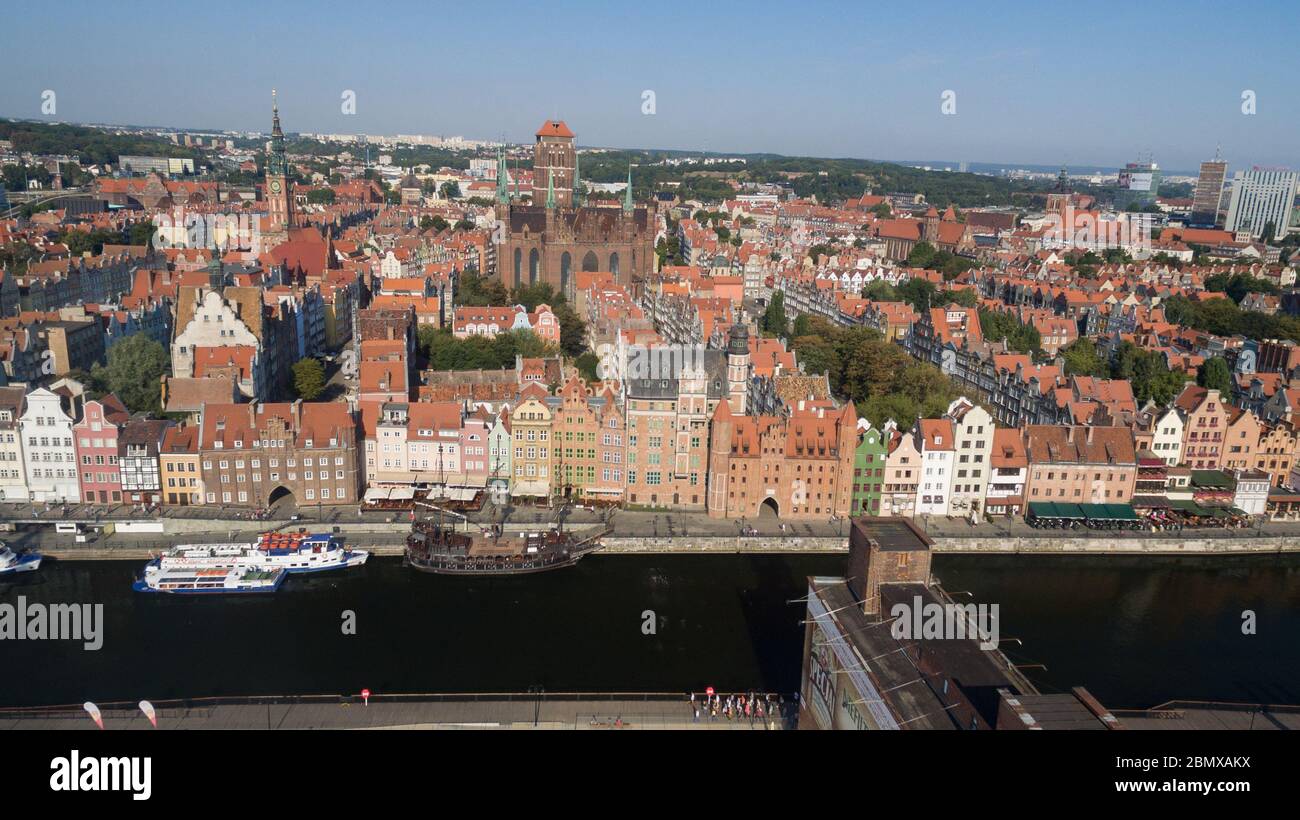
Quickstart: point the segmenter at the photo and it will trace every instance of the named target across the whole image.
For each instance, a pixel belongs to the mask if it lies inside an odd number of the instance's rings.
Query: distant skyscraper
[[[1280,241],[1286,234],[1300,178],[1300,174],[1289,169],[1253,167],[1250,171],[1237,171],[1232,181],[1232,191],[1225,224],[1227,231],[1248,231],[1252,237]],[[1266,229],[1272,225],[1271,236],[1264,236]]]
[[[1221,159],[1220,152],[1216,149],[1215,159],[1201,163],[1199,175],[1194,195],[1191,217],[1191,222],[1196,225],[1212,226],[1217,224],[1220,203],[1222,196],[1227,167],[1227,163]]]
[[[1161,177],[1158,165],[1151,160],[1129,163],[1119,174],[1118,183],[1119,189],[1115,197],[1115,207],[1122,209],[1132,206],[1145,207],[1155,204],[1159,189]]]

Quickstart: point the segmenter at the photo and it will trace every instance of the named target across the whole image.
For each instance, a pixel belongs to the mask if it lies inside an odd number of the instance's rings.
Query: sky
[[[1293,0],[1248,3],[1098,2],[1087,4],[834,2],[643,2],[341,3],[284,1],[254,3],[62,2],[52,22],[49,4],[6,0],[6,30],[30,34],[5,38],[5,76],[0,85],[0,116],[206,129],[269,129],[271,87],[278,90],[283,126],[289,132],[450,135],[527,142],[543,120],[559,116],[576,132],[580,145],[906,160],[1119,166],[1149,153],[1166,170],[1193,170],[1219,146],[1233,168],[1261,165],[1300,167],[1300,5]],[[55,91],[56,115],[42,117],[42,93]],[[355,114],[341,110],[344,91],[355,92]],[[653,93],[654,113],[644,113],[647,90]],[[1242,113],[1248,91],[1255,113]]]

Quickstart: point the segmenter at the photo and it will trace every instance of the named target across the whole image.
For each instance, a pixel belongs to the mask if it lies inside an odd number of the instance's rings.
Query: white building
[[[1232,181],[1231,196],[1225,226],[1230,232],[1245,231],[1255,238],[1280,241],[1286,235],[1300,179],[1300,173],[1286,169],[1256,168],[1246,171],[1237,171]],[[1273,227],[1273,235],[1265,238],[1262,234],[1270,223]]]
[[[1152,450],[1154,454],[1164,460],[1167,465],[1172,466],[1181,463],[1181,452],[1184,435],[1185,420],[1177,408],[1170,407],[1162,412],[1158,411],[1153,426]]]
[[[39,388],[26,395],[26,407],[19,420],[19,433],[22,444],[24,463],[31,500],[37,502],[80,502],[76,454],[73,439],[73,419],[65,410],[60,396],[44,388]]]
[[[935,419],[922,419],[917,422],[917,439],[920,451],[921,467],[917,491],[917,501],[915,511],[917,515],[948,515],[949,497],[955,459],[953,424],[949,418]]]
[[[984,502],[991,473],[990,467],[995,425],[992,415],[962,396],[951,403],[946,413],[952,422],[956,450],[950,492],[949,515],[967,517],[984,513]]]
[[[25,387],[20,385],[0,388],[0,502],[25,501],[29,499],[19,428],[19,421],[24,405]]]
[[[1261,470],[1235,471],[1236,483],[1233,506],[1251,515],[1263,515],[1266,511],[1268,495],[1271,484],[1271,474]]]

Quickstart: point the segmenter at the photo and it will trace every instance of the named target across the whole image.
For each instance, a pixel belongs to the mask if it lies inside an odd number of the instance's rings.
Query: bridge
[[[18,214],[26,205],[41,205],[63,199],[85,196],[90,191],[80,188],[70,188],[57,191],[15,192],[5,192],[12,206],[0,213],[0,218],[10,218]]]

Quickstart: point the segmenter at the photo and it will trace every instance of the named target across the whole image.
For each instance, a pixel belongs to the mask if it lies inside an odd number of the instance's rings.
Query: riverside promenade
[[[364,729],[467,730],[534,729],[600,731],[670,730],[725,731],[766,731],[794,729],[794,705],[786,698],[780,713],[769,718],[701,716],[697,722],[686,694],[644,693],[516,693],[498,694],[403,695],[372,697],[367,706],[360,697],[312,696],[300,697],[226,698],[154,704],[158,730],[360,730]],[[0,710],[0,730],[99,730],[80,706]],[[99,704],[105,730],[152,730],[156,729],[135,704]]]
[[[32,518],[30,505],[0,505],[0,522],[8,522],[15,530],[0,535],[11,547],[36,549],[61,560],[139,560],[176,544],[247,540],[263,530],[304,528],[310,531],[337,529],[354,547],[371,550],[376,556],[401,556],[410,513],[356,511],[356,507],[302,511],[296,520],[286,516],[265,521],[222,516],[223,510],[188,508],[161,515],[109,515],[91,508],[56,509]],[[1300,552],[1300,522],[1270,522],[1247,529],[1208,527],[1169,532],[1033,529],[1019,519],[973,525],[962,519],[930,518],[918,522],[933,539],[936,553],[995,554],[1227,555]],[[741,520],[709,518],[706,514],[633,510],[595,511],[575,508],[563,515],[564,526],[578,533],[607,525],[613,531],[603,539],[601,554],[737,554],[837,553],[847,551],[848,519],[786,522],[774,517]],[[505,529],[512,532],[540,531],[556,524],[556,511],[525,507],[505,511]],[[161,522],[164,532],[109,532],[123,522]],[[85,539],[54,531],[54,522],[81,522]],[[473,515],[470,527],[502,519],[502,513]]]

